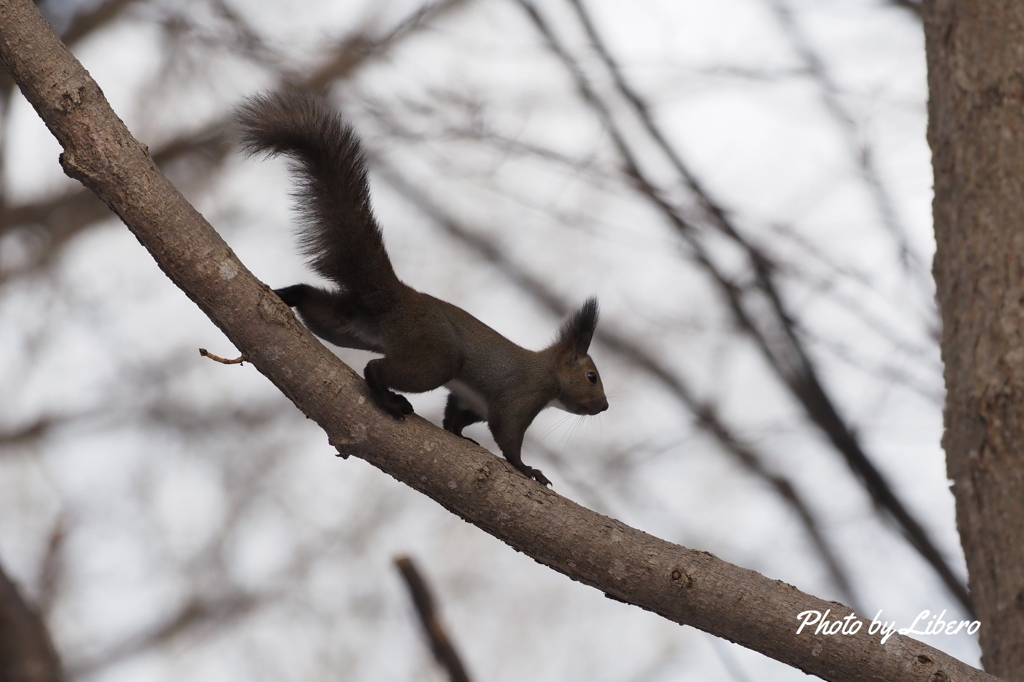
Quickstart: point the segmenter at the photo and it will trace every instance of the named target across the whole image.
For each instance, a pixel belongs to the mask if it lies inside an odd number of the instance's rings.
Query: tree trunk
[[[943,325],[942,346],[947,391],[944,444],[957,507],[957,520],[970,574],[969,586],[981,626],[980,635],[986,671],[1008,679],[1024,679],[1024,508],[1024,268],[1024,5],[1018,0],[930,0],[924,11],[930,97],[928,138],[934,156],[934,219],[937,248],[934,270]]]

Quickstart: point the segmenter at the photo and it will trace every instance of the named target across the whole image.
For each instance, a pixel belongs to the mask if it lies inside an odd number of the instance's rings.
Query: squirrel
[[[333,291],[301,283],[274,291],[315,335],[337,346],[373,351],[384,356],[368,362],[363,373],[376,404],[398,420],[414,412],[407,398],[393,391],[420,393],[444,386],[449,390],[442,427],[458,436],[469,425],[485,420],[505,458],[524,475],[548,487],[552,484],[539,470],[522,463],[521,452],[525,432],[541,410],[552,406],[577,415],[596,415],[609,407],[600,376],[588,352],[598,319],[598,302],[593,296],[563,321],[553,344],[538,352],[522,348],[457,306],[411,288],[397,278],[371,206],[366,164],[360,141],[353,129],[320,96],[298,92],[255,95],[237,109],[241,146],[247,155],[287,156],[296,179],[297,207],[301,217],[300,248],[312,269],[339,287]]]

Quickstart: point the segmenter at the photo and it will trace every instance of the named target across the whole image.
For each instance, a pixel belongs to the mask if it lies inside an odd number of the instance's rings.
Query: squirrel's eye
[[[597,383],[597,376],[596,372],[590,371],[586,374],[587,379],[592,383],[595,384]]]

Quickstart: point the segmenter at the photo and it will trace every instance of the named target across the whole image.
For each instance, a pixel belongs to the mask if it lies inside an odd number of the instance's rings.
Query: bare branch
[[[841,100],[838,87],[829,73],[824,62],[801,30],[791,12],[782,0],[766,0],[772,9],[795,51],[818,86],[825,107],[839,125],[849,149],[859,168],[861,178],[871,195],[882,222],[896,244],[902,264],[910,271],[914,281],[930,287],[930,281],[927,277],[927,267],[914,252],[910,245],[905,229],[897,213],[894,201],[882,180],[874,155],[872,147],[864,137],[852,115]]]
[[[5,448],[19,446],[29,443],[33,443],[46,433],[57,423],[63,420],[48,416],[38,418],[33,422],[8,431],[0,431],[0,447]]]
[[[37,605],[41,614],[46,615],[50,613],[59,595],[65,570],[65,556],[69,526],[68,517],[64,512],[57,516],[50,532],[45,553],[39,567],[37,580],[38,586],[38,592]]]
[[[451,682],[470,682],[470,678],[450,637],[440,618],[432,592],[411,557],[403,556],[395,559],[395,564],[403,578],[409,591],[411,599],[418,615],[425,635],[437,662],[447,671]]]
[[[222,364],[241,364],[245,362],[245,358],[244,355],[233,359],[226,359],[214,354],[203,348],[199,348],[199,352],[200,356],[205,357]]]
[[[388,33],[378,37],[370,37],[359,34],[350,37],[338,45],[330,57],[312,76],[303,79],[302,87],[306,89],[318,90],[326,88],[332,81],[349,76],[359,66],[369,59],[378,57],[405,39],[416,34],[435,19],[468,4],[468,0],[441,0],[427,4],[415,11]]]
[[[96,656],[75,664],[69,664],[69,671],[72,678],[84,677],[172,640],[198,627],[227,621],[238,618],[260,605],[268,596],[239,592],[205,598],[193,597],[161,622]]]
[[[119,16],[130,6],[139,0],[106,0],[93,8],[77,15],[69,27],[61,36],[63,41],[69,45],[75,43],[91,34],[99,28],[110,23]]]

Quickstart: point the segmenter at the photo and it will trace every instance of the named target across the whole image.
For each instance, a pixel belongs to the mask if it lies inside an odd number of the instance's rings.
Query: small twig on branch
[[[199,352],[201,356],[206,357],[222,364],[241,364],[248,360],[244,354],[234,359],[226,359],[211,353],[204,348],[200,348]]]
[[[411,598],[436,661],[448,672],[449,679],[453,682],[470,682],[470,678],[445,628],[440,619],[434,598],[425,580],[411,557],[403,556],[395,559],[394,563],[399,570],[409,590]]]

